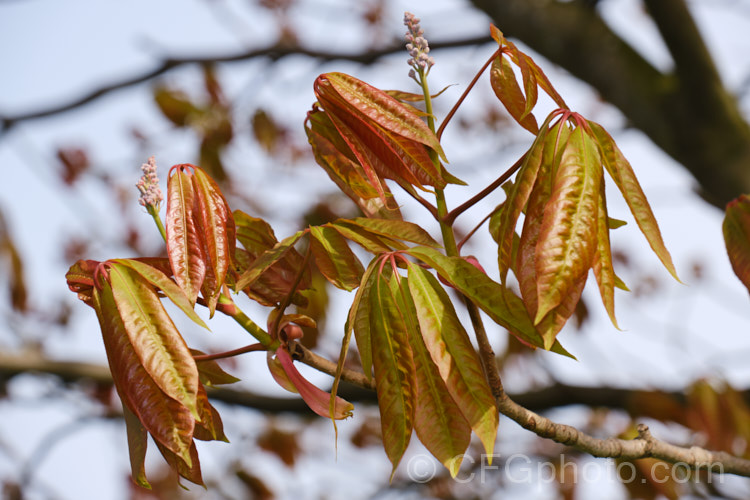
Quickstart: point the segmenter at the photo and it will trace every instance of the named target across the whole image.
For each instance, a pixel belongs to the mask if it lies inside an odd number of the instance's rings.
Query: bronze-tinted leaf
[[[101,289],[93,288],[92,301],[100,323],[105,348],[115,387],[123,402],[138,418],[141,423],[157,442],[162,444],[190,464],[190,450],[195,423],[195,418],[187,407],[164,394],[144,368],[132,345],[116,304],[110,284],[105,281],[101,285]]]
[[[722,228],[727,251],[733,270],[742,283],[750,290],[750,196],[744,194],[727,204]]]
[[[512,117],[523,127],[533,134],[538,134],[539,130],[535,117],[528,111],[526,98],[523,94],[517,80],[510,62],[506,57],[500,55],[493,61],[490,73],[490,79],[493,90],[498,98]]]
[[[414,223],[405,221],[367,218],[356,218],[349,221],[336,221],[336,225],[356,225],[370,232],[390,239],[406,241],[429,247],[439,247],[440,245],[434,240],[430,234],[418,225]]]
[[[196,207],[194,187],[191,178],[191,174],[178,167],[175,173],[169,177],[168,184],[166,221],[167,251],[176,282],[183,289],[190,301],[194,306],[206,273],[206,258],[201,240]]]
[[[278,243],[272,248],[266,251],[257,258],[242,274],[235,284],[235,289],[238,291],[252,284],[263,273],[273,265],[283,259],[286,254],[292,250],[295,243],[305,234],[304,231],[299,231]]]
[[[196,399],[199,385],[198,369],[189,350],[151,285],[129,268],[113,261],[109,266],[112,294],[123,326],[134,351],[138,357],[143,368],[164,393],[189,409],[198,418]]]
[[[369,380],[372,376],[372,365],[371,316],[379,313],[371,308],[370,294],[372,293],[372,287],[376,283],[378,274],[377,269],[380,263],[379,259],[373,259],[363,274],[360,285],[356,292],[351,306],[348,315],[345,327],[345,343],[353,331],[356,339],[358,350],[363,371]]]
[[[131,467],[131,476],[134,482],[140,486],[145,488],[152,489],[145,475],[145,461],[148,435],[146,430],[140,422],[135,414],[129,409],[127,405],[122,405],[126,427],[129,455]]]

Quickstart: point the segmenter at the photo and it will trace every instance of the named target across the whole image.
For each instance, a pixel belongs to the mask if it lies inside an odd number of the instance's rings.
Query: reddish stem
[[[214,354],[200,355],[194,355],[193,357],[195,361],[205,361],[221,359],[227,358],[250,352],[263,351],[267,349],[260,343],[256,343],[244,347],[224,352]]]

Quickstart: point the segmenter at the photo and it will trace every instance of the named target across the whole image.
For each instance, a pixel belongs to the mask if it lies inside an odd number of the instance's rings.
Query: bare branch
[[[405,52],[403,45],[393,45],[360,53],[342,53],[311,49],[305,47],[273,44],[269,46],[232,54],[221,54],[199,57],[165,57],[152,69],[121,80],[105,84],[73,100],[56,106],[11,116],[0,113],[0,131],[6,131],[21,122],[54,115],[78,108],[107,94],[151,80],[178,67],[194,64],[199,65],[218,63],[229,63],[264,58],[276,61],[292,55],[300,55],[323,61],[344,60],[367,65],[391,54]],[[438,42],[431,42],[431,50],[479,45],[493,41],[489,36],[476,37]]]

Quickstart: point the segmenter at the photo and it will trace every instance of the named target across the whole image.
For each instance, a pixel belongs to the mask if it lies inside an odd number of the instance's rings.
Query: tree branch
[[[0,113],[0,131],[5,131],[22,122],[54,115],[75,109],[112,92],[148,81],[179,67],[194,64],[198,65],[247,61],[260,58],[266,58],[272,61],[277,61],[292,55],[300,55],[324,61],[343,60],[367,65],[391,54],[405,52],[404,46],[400,44],[358,53],[334,52],[310,49],[305,47],[273,44],[269,46],[232,54],[219,54],[201,57],[168,57],[163,59],[152,69],[112,83],[105,84],[77,98],[56,106],[11,116]],[[474,46],[492,41],[489,35],[469,38],[429,43],[432,50],[470,46]]]

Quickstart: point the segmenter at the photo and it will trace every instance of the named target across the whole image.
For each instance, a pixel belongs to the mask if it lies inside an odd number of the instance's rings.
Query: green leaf
[[[389,252],[394,249],[404,249],[407,247],[398,241],[373,233],[345,219],[340,219],[331,224],[326,225],[335,229],[344,237],[356,243],[369,252],[375,255]]]
[[[423,120],[412,112],[408,107],[386,93],[351,76],[341,73],[327,73],[319,76],[315,83],[316,95],[332,90],[341,97],[351,109],[355,109],[384,129],[408,139],[421,143],[435,150],[443,160],[447,162],[446,158],[438,139]]]
[[[271,226],[263,219],[251,216],[239,210],[234,210],[233,215],[236,226],[236,235],[237,239],[252,256],[256,257],[265,251],[273,247],[278,241]]]
[[[462,258],[445,256],[438,251],[427,247],[415,247],[408,250],[409,254],[417,258],[436,270],[439,275],[486,313],[498,324],[502,326],[529,344],[540,347],[544,345],[542,338],[536,330],[521,300],[507,288],[494,281],[481,271]]]
[[[554,178],[551,195],[545,206],[543,219],[536,247],[536,280],[538,301],[534,323],[538,324],[546,314],[560,304],[581,278],[587,274],[592,264],[596,249],[596,235],[599,191],[602,173],[601,160],[595,144],[584,132],[581,126],[572,131]]]
[[[111,286],[106,281],[101,285],[101,289],[93,288],[92,301],[99,320],[106,352],[115,387],[123,402],[138,418],[141,423],[157,442],[161,444],[190,463],[190,448],[196,420],[188,408],[173,398],[166,396],[144,368],[132,345],[116,304]]]
[[[727,251],[733,270],[742,283],[750,290],[750,196],[742,195],[727,204],[722,229]]]
[[[235,284],[235,290],[238,291],[250,286],[262,274],[274,264],[282,259],[286,254],[292,250],[294,245],[305,233],[304,231],[299,231],[276,244],[274,247],[266,251],[257,258],[242,274]]]
[[[600,152],[603,164],[619,189],[628,205],[640,229],[654,252],[671,275],[679,281],[671,256],[664,243],[656,220],[645,195],[630,164],[625,158],[613,139],[602,126],[592,121],[587,121]]]
[[[136,354],[145,370],[164,393],[187,407],[194,416],[198,417],[196,401],[199,383],[198,371],[194,360],[189,350],[150,284],[126,266],[113,262],[109,266],[112,294],[125,331]]]
[[[429,247],[437,247],[441,246],[429,235],[429,233],[416,224],[407,221],[364,218],[356,218],[349,221],[344,221],[340,220],[335,222],[336,225],[355,225],[377,235],[396,240],[406,241]]]
[[[372,359],[371,336],[370,332],[372,311],[370,297],[372,287],[377,280],[376,268],[380,265],[380,259],[373,259],[363,274],[360,285],[355,294],[346,322],[344,343],[348,343],[352,332],[354,332],[363,371],[368,379],[372,379]]]
[[[167,193],[166,230],[166,241],[167,251],[176,282],[183,290],[190,301],[191,305],[194,305],[206,274],[206,260],[197,222],[195,194],[190,174],[180,167],[169,177]]]
[[[350,291],[358,286],[364,269],[362,264],[349,247],[344,237],[332,227],[322,226],[310,226],[311,238],[310,243],[312,253],[319,270],[328,280],[338,288]]]
[[[216,360],[197,360],[196,364],[199,374],[199,379],[202,384],[210,387],[218,385],[223,385],[235,383],[240,381],[240,379],[233,376],[223,370]],[[205,353],[196,349],[190,349],[191,355],[196,356],[206,355]]]
[[[141,261],[132,259],[116,259],[111,262],[116,262],[130,268],[151,284],[160,290],[192,320],[198,325],[210,330],[205,323],[195,312],[183,290],[178,286],[167,276],[160,270]]]
[[[152,489],[145,475],[145,461],[148,435],[146,430],[140,422],[135,414],[124,404],[122,406],[126,427],[129,455],[131,467],[131,477],[136,484],[147,489]]]
[[[448,295],[437,280],[431,273],[417,265],[409,264],[409,290],[414,303],[421,333],[424,343],[446,386],[448,391],[475,432],[482,442],[488,456],[492,455],[499,422],[498,410],[484,374],[480,359],[458,318]]]
[[[395,471],[410,441],[414,418],[414,404],[416,395],[414,362],[409,344],[407,326],[392,295],[387,275],[379,273],[370,292],[370,328],[371,344],[384,448]]]

